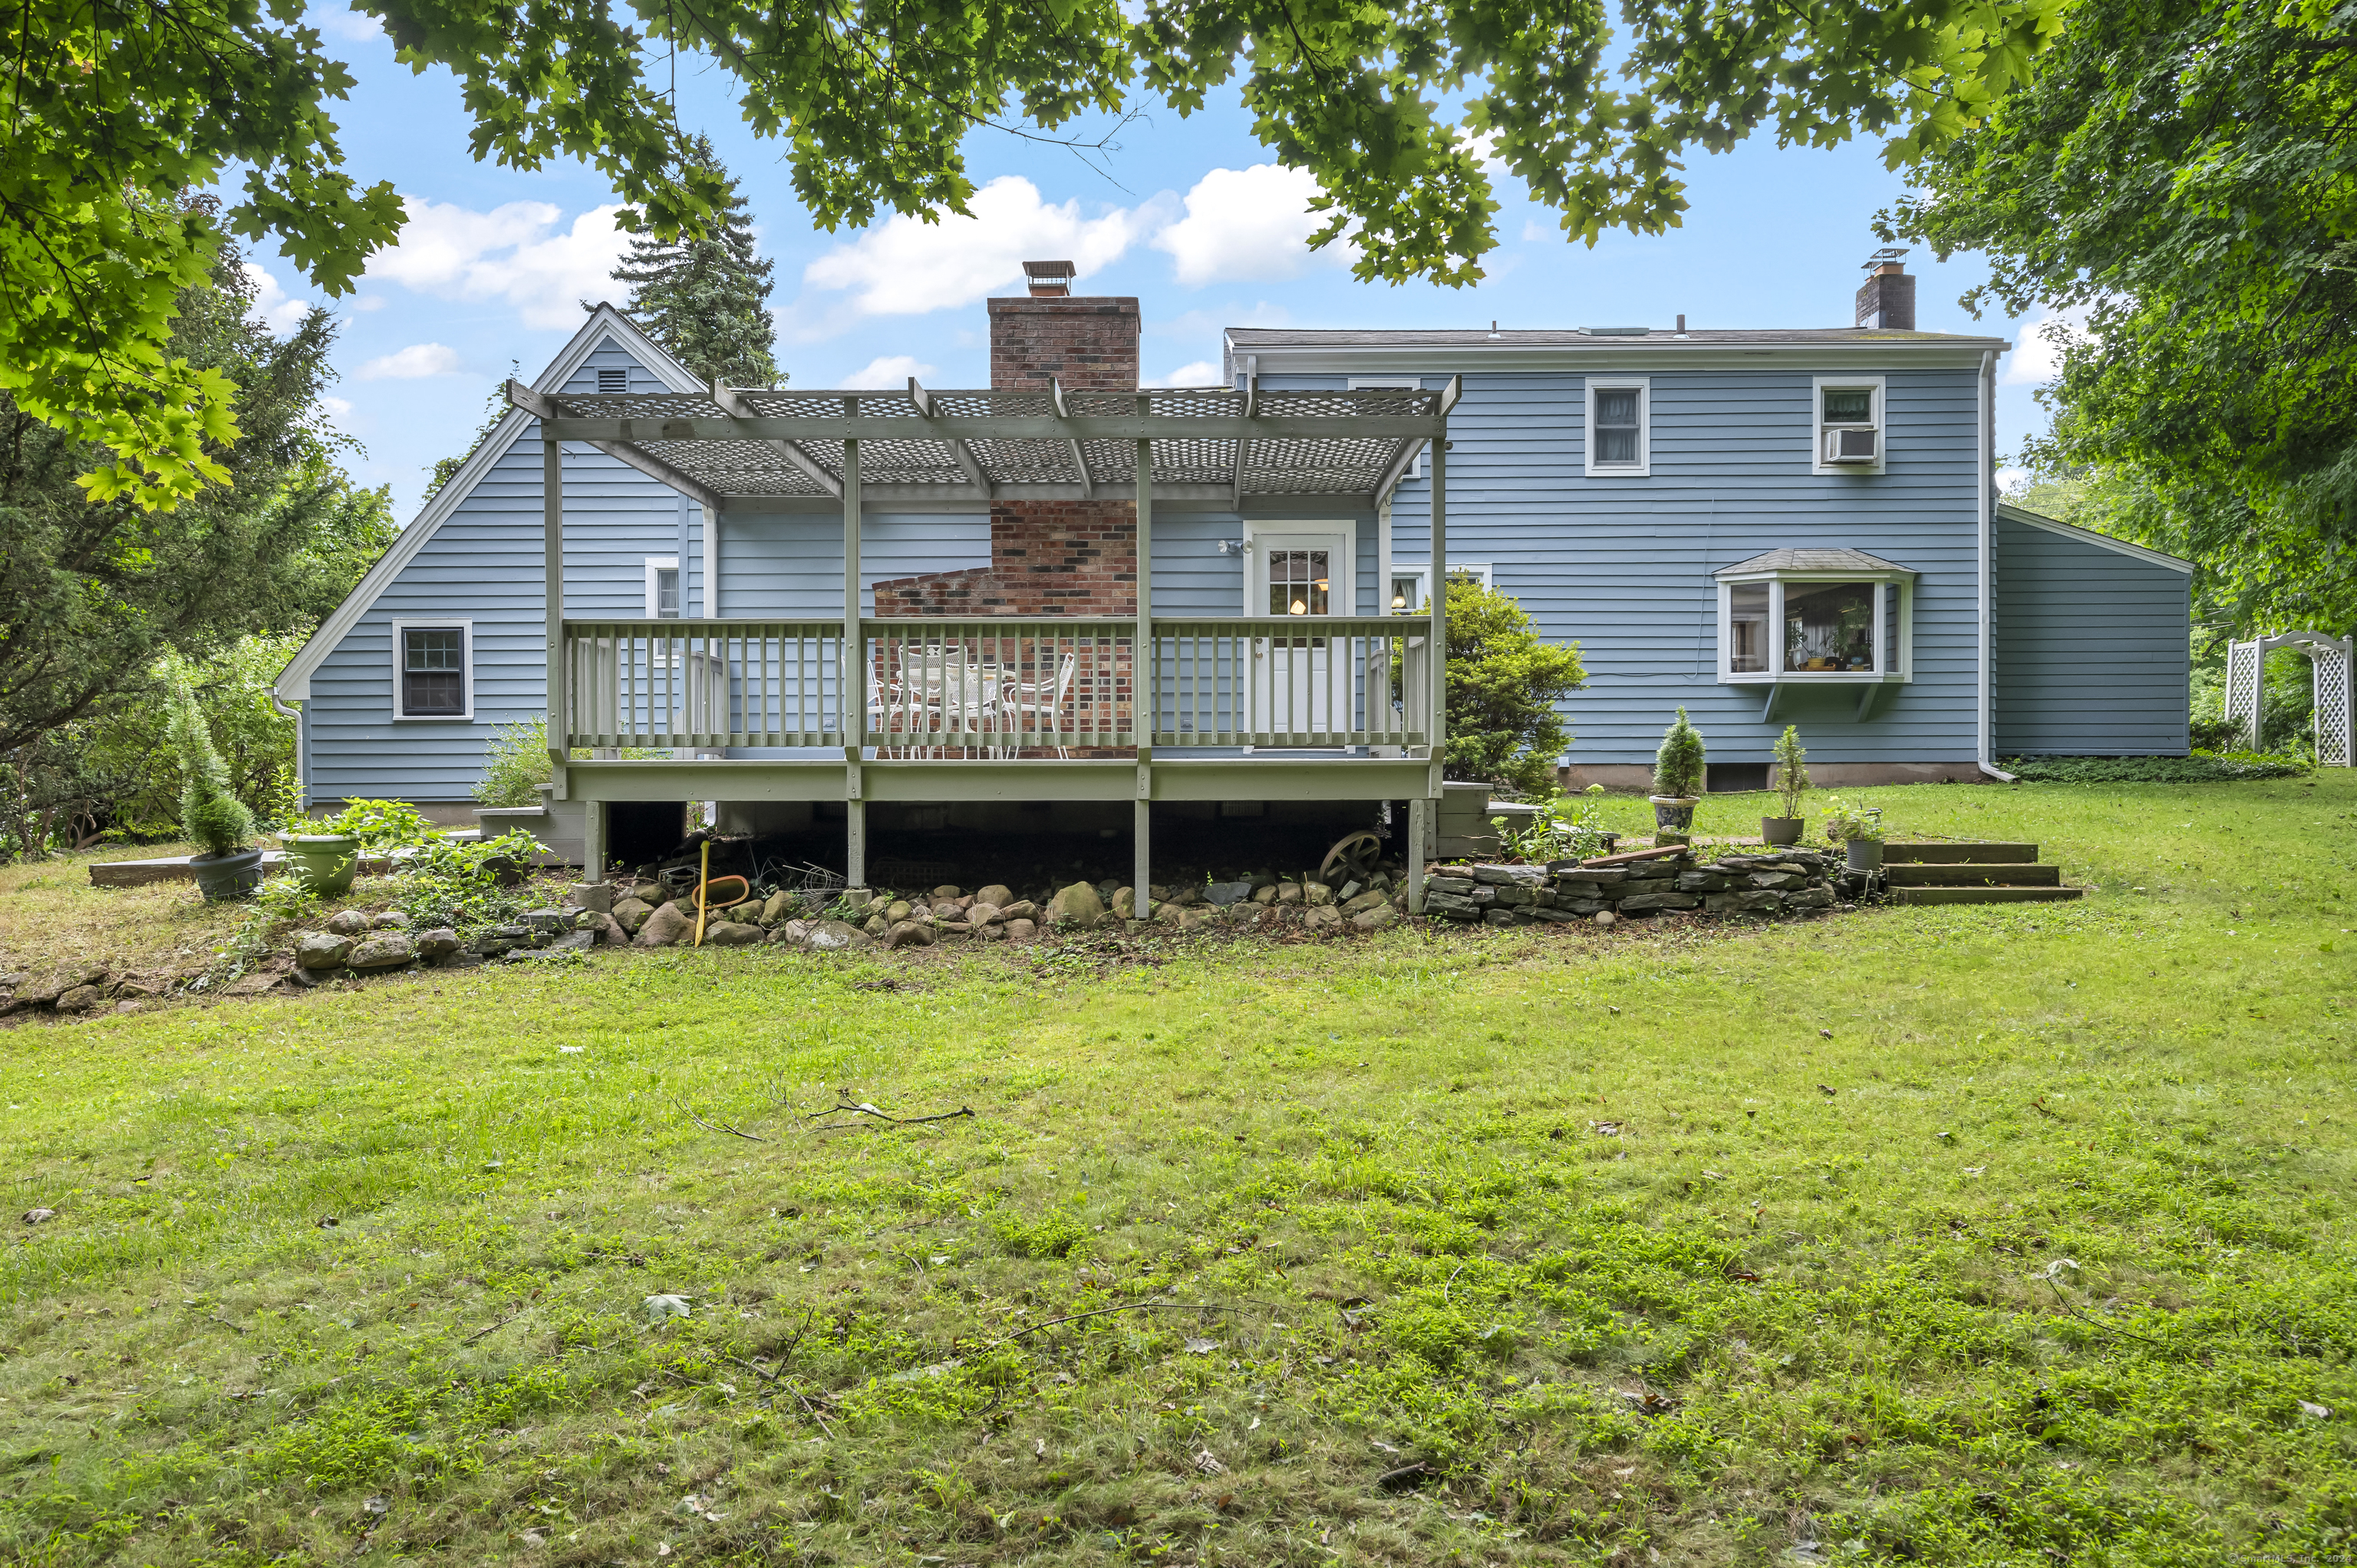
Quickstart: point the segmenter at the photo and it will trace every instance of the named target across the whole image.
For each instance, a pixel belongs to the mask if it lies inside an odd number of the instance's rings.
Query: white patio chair
[[[1035,682],[1014,682],[1009,689],[1007,701],[1017,717],[1018,729],[1033,729],[1040,726],[1022,722],[1046,715],[1049,730],[1060,731],[1061,726],[1056,721],[1070,693],[1078,660],[1075,652],[1059,653],[1053,678]],[[1053,746],[1060,757],[1069,757],[1070,746],[1059,743]]]

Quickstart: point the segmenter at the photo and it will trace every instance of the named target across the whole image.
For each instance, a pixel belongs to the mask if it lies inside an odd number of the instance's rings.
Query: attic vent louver
[[[623,394],[629,392],[627,369],[600,367],[597,371],[597,392],[602,394]]]

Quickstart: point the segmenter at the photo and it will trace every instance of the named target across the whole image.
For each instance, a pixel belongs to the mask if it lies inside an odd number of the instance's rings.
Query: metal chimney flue
[[[1070,295],[1076,273],[1075,265],[1068,260],[1028,261],[1022,263],[1028,280],[1029,295],[1034,297],[1060,297]]]
[[[1867,277],[1856,295],[1856,325],[1862,328],[1913,332],[1916,328],[1915,295],[1916,278],[1907,274],[1903,266],[1904,248],[1886,247],[1874,252],[1863,265]]]

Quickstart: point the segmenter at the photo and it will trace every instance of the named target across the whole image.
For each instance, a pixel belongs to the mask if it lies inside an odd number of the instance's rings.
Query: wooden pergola
[[[1284,617],[1157,618],[1152,602],[1151,541],[1156,510],[1237,511],[1258,497],[1374,506],[1430,452],[1432,560],[1446,561],[1446,426],[1462,383],[1439,392],[1263,390],[1253,378],[1241,389],[974,391],[809,391],[713,387],[704,393],[540,393],[511,380],[509,402],[538,417],[543,443],[549,736],[557,798],[591,801],[593,854],[602,850],[598,801],[660,799],[840,800],[845,803],[852,885],[864,881],[867,800],[1132,800],[1140,903],[1148,882],[1148,806],[1157,800],[1409,800],[1412,908],[1421,903],[1421,843],[1429,803],[1438,798],[1445,707],[1445,596],[1436,591],[1429,615],[1321,618],[1317,635],[1359,658],[1310,723],[1251,714],[1219,647],[1301,637],[1304,622]],[[939,731],[952,741],[1013,742],[988,757],[895,757],[872,713],[855,723],[856,693],[871,687],[871,639],[907,639],[911,621],[862,613],[860,518],[869,504],[925,511],[984,510],[1002,500],[1114,499],[1135,497],[1137,566],[1135,616],[1028,623],[1042,637],[1119,638],[1130,650],[1133,715],[1121,757],[1023,755],[1060,746],[1061,735],[1040,727]],[[564,446],[587,444],[718,513],[839,513],[845,556],[841,620],[568,621],[564,615]],[[581,746],[823,749],[831,757],[572,761]],[[925,635],[986,645],[1035,636],[1006,617],[952,621],[926,617]],[[1190,642],[1213,690],[1193,713],[1166,712],[1163,689]],[[637,691],[640,671],[708,667],[716,693]],[[1405,709],[1378,714],[1370,672],[1378,656],[1410,671]],[[1239,756],[1156,759],[1155,744],[1195,745],[1215,736]],[[1283,751],[1320,748],[1345,755],[1287,757]]]

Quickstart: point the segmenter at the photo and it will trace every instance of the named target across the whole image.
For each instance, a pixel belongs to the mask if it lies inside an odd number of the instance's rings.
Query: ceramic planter
[[[281,836],[285,847],[287,867],[311,894],[319,897],[338,896],[349,892],[354,877],[361,847],[358,838],[342,834],[285,834]]]
[[[1678,832],[1690,832],[1698,797],[1685,796],[1653,796],[1649,798],[1654,809],[1657,827]]]
[[[231,901],[249,897],[258,889],[263,879],[261,865],[263,851],[255,847],[220,856],[193,856],[188,863],[203,897],[209,901]]]
[[[1871,840],[1859,838],[1847,841],[1846,848],[1846,864],[1852,870],[1878,870],[1883,865],[1883,842],[1878,839]]]
[[[1774,846],[1789,846],[1798,843],[1803,835],[1805,819],[1799,817],[1762,817],[1761,823],[1762,837],[1765,844]]]

